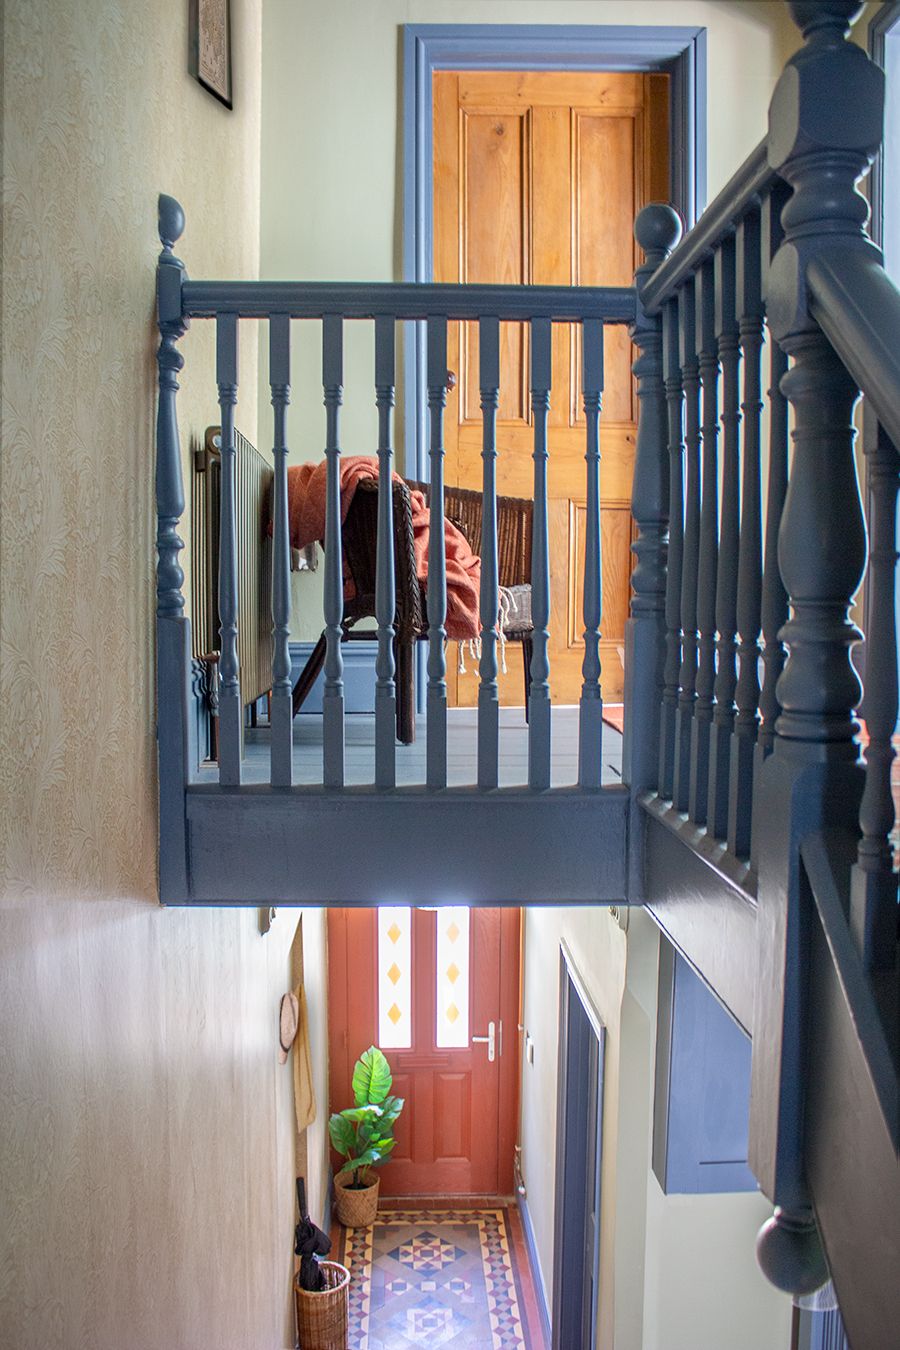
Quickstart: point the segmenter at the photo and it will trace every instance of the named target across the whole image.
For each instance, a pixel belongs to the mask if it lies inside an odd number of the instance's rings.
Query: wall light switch
[[[529,1065],[533,1065],[534,1061],[534,1043],[529,1033],[526,1032],[525,1041],[525,1055],[526,1061]]]

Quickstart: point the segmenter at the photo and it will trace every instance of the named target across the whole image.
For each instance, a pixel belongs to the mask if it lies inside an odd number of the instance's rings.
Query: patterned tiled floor
[[[495,1207],[443,1209],[387,1209],[380,1211],[374,1227],[342,1230],[342,1261],[351,1271],[350,1312],[350,1350],[424,1350],[440,1347],[450,1350],[543,1350],[530,1272],[521,1242],[518,1215],[499,1204]]]

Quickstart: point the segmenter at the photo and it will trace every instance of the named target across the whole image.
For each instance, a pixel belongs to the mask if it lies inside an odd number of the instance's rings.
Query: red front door
[[[400,908],[328,910],[330,1095],[332,1111],[352,1104],[351,1073],[358,1055],[373,1042],[385,1051],[394,1075],[393,1091],[407,1102],[396,1128],[397,1143],[391,1162],[380,1171],[383,1195],[496,1195],[512,1193],[517,1097],[520,910],[458,908],[435,910]]]

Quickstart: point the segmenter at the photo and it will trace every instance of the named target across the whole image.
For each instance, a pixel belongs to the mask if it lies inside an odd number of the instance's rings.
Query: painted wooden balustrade
[[[639,374],[645,389],[636,475],[637,567],[630,650],[650,667],[631,673],[625,768],[645,824],[640,868],[631,867],[649,910],[753,1038],[750,1165],[777,1209],[758,1239],[759,1264],[778,1287],[802,1294],[833,1276],[851,1345],[885,1347],[896,1342],[900,1256],[898,901],[892,771],[898,717],[896,529],[900,433],[900,298],[865,230],[867,206],[856,185],[882,140],[883,74],[847,36],[860,7],[851,0],[789,5],[806,43],[791,60],[772,97],[768,134],[668,259],[637,273]],[[862,393],[866,409],[866,514],[854,441],[854,406]],[[855,658],[864,655],[865,701]]]
[[[479,871],[487,897],[516,904],[525,884],[535,899],[623,898],[628,794],[620,785],[602,787],[600,431],[604,325],[634,322],[634,289],[190,281],[172,250],[185,221],[174,199],[160,197],[160,418],[158,443],[160,792],[167,826],[161,835],[161,890],[165,899],[241,902],[251,885],[269,899],[367,901],[407,888],[421,899],[422,867],[398,881],[399,838],[431,839],[430,863],[448,896],[456,893],[474,855],[494,853],[503,884]],[[395,626],[396,600],[392,484],[397,325],[419,321],[425,328],[431,518],[444,516],[444,430],[449,322],[478,322],[483,446],[483,514],[476,770],[471,788],[448,788],[447,583],[443,531],[431,529],[428,550],[424,782],[415,788],[397,786]],[[198,778],[185,747],[184,611],[176,529],[183,509],[175,376],[183,361],[175,343],[194,320],[211,320],[216,326],[216,373],[222,432],[222,478],[218,594],[221,631],[218,782]],[[295,782],[289,635],[291,615],[287,410],[291,395],[291,336],[295,323],[315,324],[321,329],[326,487],[324,540],[324,667],[321,780],[314,789]],[[365,789],[345,783],[346,726],[342,650],[344,607],[340,486],[344,332],[350,321],[375,325],[374,399],[378,420],[378,508],[375,602],[377,652],[374,705],[375,741],[372,780]],[[267,322],[273,423],[272,680],[268,782],[245,773],[243,712],[238,655],[239,610],[234,449],[240,321],[248,317]],[[497,416],[500,394],[500,324],[508,320],[530,325],[533,442],[532,615],[527,784],[501,788],[498,679],[500,603],[497,524]],[[577,785],[551,788],[550,558],[548,476],[553,324],[581,327],[585,457],[585,558],[582,602],[584,650],[578,716]],[[374,882],[359,869],[372,844],[349,848],[348,829],[383,843],[382,882]],[[285,829],[292,839],[295,875],[276,847]],[[548,854],[545,835],[559,838]],[[597,841],[585,852],[585,835]]]
[[[780,630],[787,617],[787,601],[777,562],[777,539],[787,485],[787,417],[780,382],[787,365],[783,349],[765,336],[765,285],[771,261],[781,242],[780,214],[786,187],[767,163],[765,143],[757,148],[669,259],[638,276],[643,325],[655,328],[653,386],[659,439],[652,452],[665,473],[655,505],[662,574],[653,615],[657,649],[656,714],[641,719],[646,747],[639,776],[630,778],[646,794],[644,800],[744,883],[750,880],[753,784],[759,764],[772,747],[780,706],[776,689],[786,656]],[[763,443],[763,352],[768,363],[769,411]]]
[[[896,848],[892,772],[898,716],[896,526],[900,457],[900,298],[865,231],[866,205],[856,186],[882,140],[884,76],[847,36],[856,0],[789,4],[804,39],[774,91],[766,136],[680,243],[676,213],[662,204],[643,208],[634,230],[645,257],[631,289],[189,281],[173,250],[185,223],[173,199],[160,198],[157,603],[161,898],[168,903],[456,903],[641,903],[753,1041],[749,1163],[776,1212],[759,1237],[759,1264],[781,1289],[806,1293],[831,1273],[853,1347],[893,1346],[900,1321],[900,1146]],[[432,531],[429,556],[425,782],[397,787],[391,476],[396,326],[413,320],[425,325],[431,509],[442,516],[447,323],[478,322],[483,433],[483,530],[476,782],[448,789],[445,556],[439,531]],[[215,321],[222,432],[220,779],[199,783],[188,758],[189,622],[185,615],[178,529],[184,506],[176,401],[180,340],[192,319]],[[246,316],[268,322],[275,457],[271,759],[268,783],[242,783],[239,624],[234,546],[233,437],[239,321]],[[293,783],[286,415],[292,322],[321,323],[327,476],[324,615],[326,640],[321,784]],[[375,753],[372,784],[345,786],[340,475],[343,328],[350,321],[374,322],[379,467]],[[552,323],[581,324],[584,356],[586,546],[577,786],[550,788],[549,557],[547,479]],[[497,483],[500,321],[530,324],[534,486],[533,637],[527,785],[499,789]],[[633,496],[633,597],[626,631],[623,787],[601,786],[599,421],[601,416],[603,327],[631,324],[639,409]],[[852,413],[863,393],[869,558]],[[865,617],[865,703],[853,655],[864,638],[855,618]]]

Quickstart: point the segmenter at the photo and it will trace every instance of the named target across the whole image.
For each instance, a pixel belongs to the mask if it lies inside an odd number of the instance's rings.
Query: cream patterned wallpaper
[[[161,187],[181,198],[189,221],[182,247],[197,274],[249,275],[258,268],[259,0],[235,4],[236,108],[231,114],[187,76],[187,0],[10,1],[6,6],[3,228],[4,256],[3,300],[2,663],[3,704],[16,712],[0,729],[0,781],[12,804],[0,823],[7,892],[154,895],[154,807],[151,668],[153,401],[155,198]],[[210,325],[196,325],[182,344],[187,359],[180,403],[184,442],[216,417]],[[239,425],[253,437],[256,423],[256,334],[246,334]]]
[[[294,1343],[289,1296],[294,1162],[289,1071],[276,1065],[278,995],[286,988],[295,918],[284,910],[265,940],[256,931],[256,911],[165,911],[157,906],[152,634],[155,200],[160,188],[181,198],[188,217],[182,252],[195,275],[253,276],[258,264],[261,0],[233,0],[235,109],[231,114],[188,76],[187,0],[7,0],[4,7],[2,424],[0,538],[0,1345],[16,1350],[187,1350],[285,1346]],[[211,329],[198,324],[186,337],[181,419],[185,441],[216,417]],[[244,343],[239,426],[253,436],[256,422],[256,333]]]

